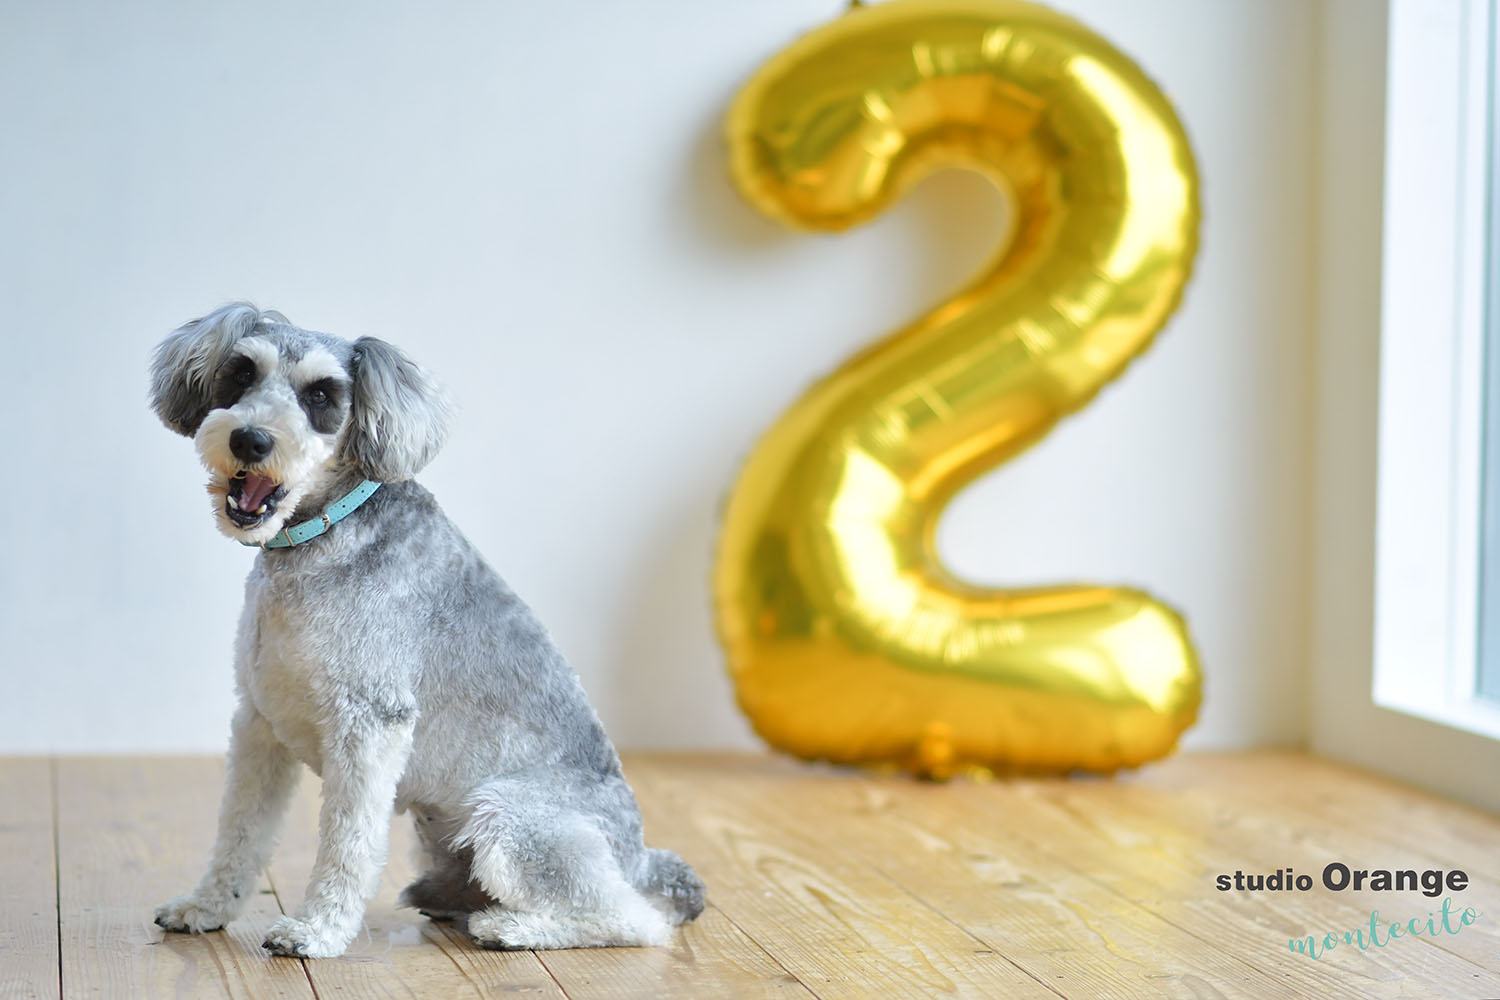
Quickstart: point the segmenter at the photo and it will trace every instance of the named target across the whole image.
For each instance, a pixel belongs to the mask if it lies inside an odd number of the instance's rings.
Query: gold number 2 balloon
[[[1197,715],[1201,675],[1184,624],[1173,610],[1137,589],[1085,585],[990,590],[956,579],[935,558],[934,525],[945,503],[969,480],[1041,439],[1063,417],[1081,408],[1145,348],[1179,302],[1196,248],[1199,213],[1194,160],[1167,100],[1130,60],[1077,22],[1040,6],[1007,0],[895,0],[852,10],[771,58],[737,96],[726,122],[733,175],[740,190],[761,211],[792,226],[837,231],[872,219],[926,173],[951,165],[980,170],[1010,195],[1014,221],[1009,241],[969,288],[848,360],[799,399],[758,442],[729,497],[715,568],[716,618],[740,705],[767,742],[805,758],[898,766],[941,777],[975,765],[1010,770],[1111,770],[1165,755]]]

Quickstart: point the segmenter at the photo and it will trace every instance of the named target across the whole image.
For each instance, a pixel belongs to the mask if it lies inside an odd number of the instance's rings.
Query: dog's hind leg
[[[457,842],[473,851],[473,877],[497,904],[469,916],[467,931],[483,947],[509,949],[549,949],[662,944],[671,930],[666,915],[629,881],[598,817],[571,808],[567,796],[552,800],[527,783],[504,781],[487,787],[471,802],[472,813]],[[644,850],[636,851],[644,863]]]
[[[535,842],[519,864],[476,849],[475,871],[482,885],[499,900],[496,906],[469,915],[467,931],[483,947],[505,949],[553,949],[664,944],[670,927],[667,918],[624,878],[602,835],[579,818],[564,829],[535,832]]]
[[[467,930],[473,941],[481,947],[498,950],[572,949],[576,948],[650,946],[666,942],[666,923],[658,913],[629,915],[621,911],[578,911],[567,913],[553,913],[515,910],[500,905],[468,916]]]
[[[480,886],[471,880],[469,867],[455,858],[428,869],[401,892],[398,905],[412,907],[431,919],[439,921],[449,920],[491,907],[496,903]]]
[[[452,920],[493,906],[495,902],[472,877],[472,851],[466,848],[456,850],[449,847],[439,829],[440,823],[419,813],[415,818],[415,825],[422,848],[424,870],[422,875],[401,892],[397,905],[415,908],[431,919],[441,921]]]

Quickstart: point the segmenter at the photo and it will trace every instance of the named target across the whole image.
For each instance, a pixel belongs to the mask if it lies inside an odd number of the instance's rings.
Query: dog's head
[[[428,375],[397,349],[373,337],[347,341],[293,327],[283,315],[238,302],[178,328],[156,349],[151,370],[151,402],[167,427],[192,439],[210,476],[209,491],[221,532],[249,543],[269,540],[288,523],[301,501],[351,474],[386,483],[411,478],[434,457],[445,437],[448,411],[445,399]]]

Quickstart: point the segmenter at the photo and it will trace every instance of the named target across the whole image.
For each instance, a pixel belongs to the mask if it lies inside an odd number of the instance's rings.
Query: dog
[[[413,480],[443,444],[450,410],[431,377],[397,348],[369,336],[352,342],[296,327],[280,314],[237,302],[177,328],[155,350],[150,371],[151,406],[168,428],[192,439],[209,476],[208,491],[219,531],[259,549],[247,580],[235,651],[237,695],[218,833],[207,872],[192,892],[157,907],[154,922],[168,931],[196,933],[220,929],[240,913],[270,857],[279,824],[304,763],[323,779],[317,855],[303,905],[269,925],[263,947],[278,955],[312,958],[341,955],[357,932],[384,868],[392,810],[412,812],[427,866],[400,899],[433,919],[461,919],[477,945],[504,950],[656,945],[704,909],[704,883],[675,852],[645,847],[638,805],[607,735],[576,676],[543,626]]]

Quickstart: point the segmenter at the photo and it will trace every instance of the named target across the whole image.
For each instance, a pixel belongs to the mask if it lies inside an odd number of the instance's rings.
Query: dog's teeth
[[[267,504],[262,504],[255,512],[258,516],[266,513],[267,509]]]
[[[231,495],[227,497],[227,503],[232,507],[239,510],[239,504],[236,498]]]

